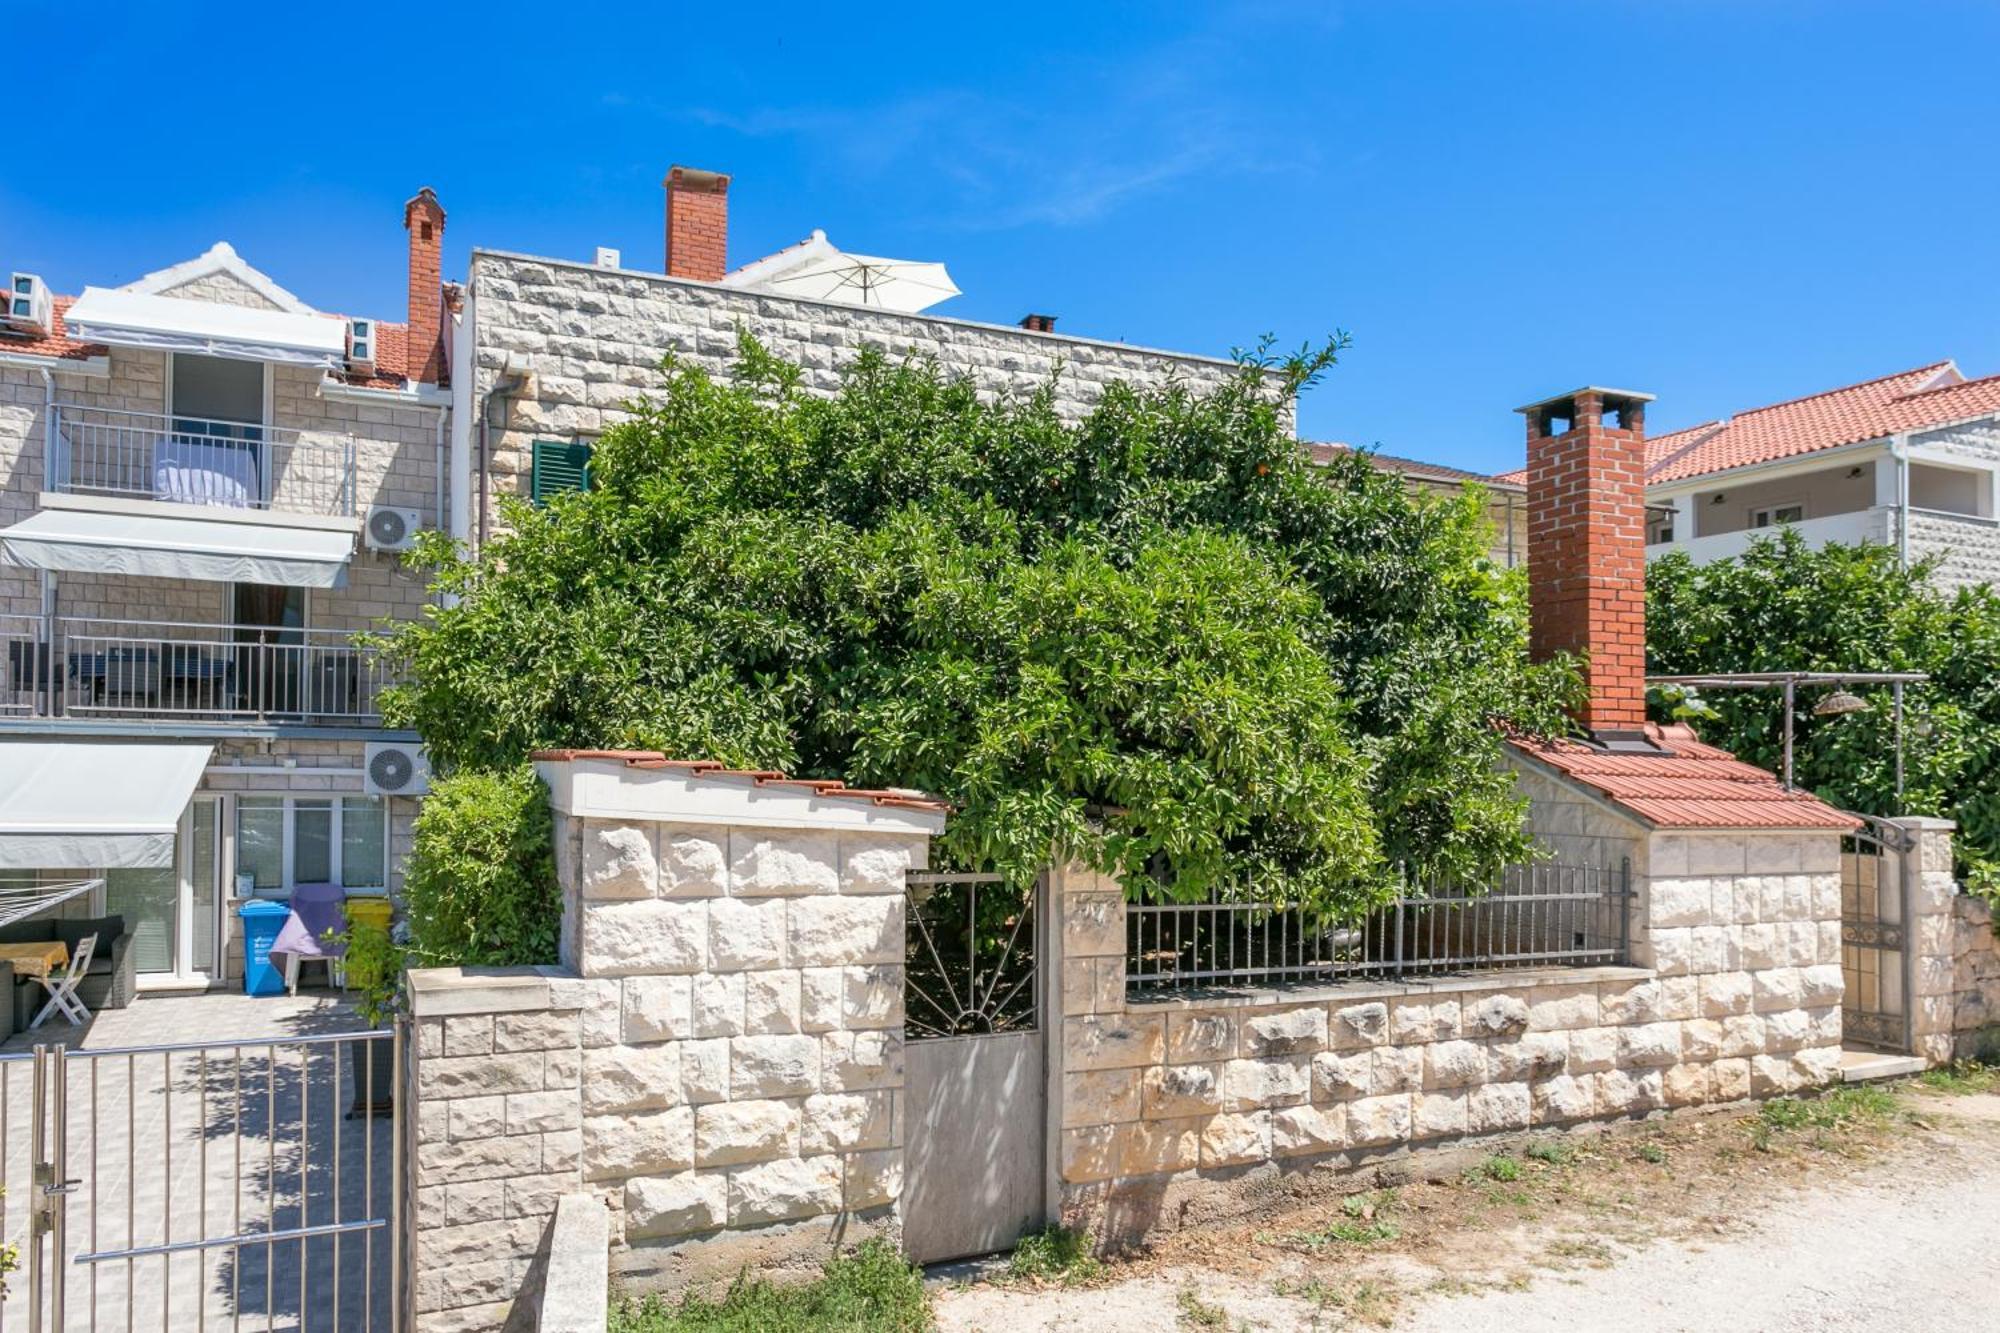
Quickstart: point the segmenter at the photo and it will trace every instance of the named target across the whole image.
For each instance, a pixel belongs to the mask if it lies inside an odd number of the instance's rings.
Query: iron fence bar
[[[79,1255],[73,1261],[78,1264],[112,1262],[124,1259],[230,1248],[245,1245],[269,1245],[336,1234],[385,1229],[389,1224],[389,1218],[369,1218],[337,1223],[323,1223],[310,1226],[155,1244]]]

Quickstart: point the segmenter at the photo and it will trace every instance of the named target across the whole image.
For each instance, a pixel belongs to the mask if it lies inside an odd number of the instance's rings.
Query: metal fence
[[[1132,989],[1214,987],[1330,980],[1392,980],[1404,977],[1509,968],[1616,964],[1625,961],[1629,934],[1630,861],[1607,867],[1546,863],[1507,867],[1490,886],[1442,886],[1407,892],[1359,920],[1320,919],[1296,907],[1222,899],[1186,904],[1156,897],[1127,907],[1127,985]]]
[[[350,516],[355,512],[355,441],[351,435],[318,434],[254,423],[57,404],[47,473],[49,490],[239,508],[264,509],[315,515]]]
[[[0,1236],[19,1248],[20,1264],[0,1302],[0,1330],[285,1330],[289,1333],[371,1333],[396,1327],[399,1252],[394,1231],[401,1175],[391,1091],[396,1086],[399,1037],[386,1031],[285,1036],[267,1040],[74,1050],[52,1045],[0,1058]]]
[[[392,681],[380,656],[355,644],[353,631],[243,625],[0,615],[0,714],[143,717],[306,722],[372,722],[379,718],[378,695]]]

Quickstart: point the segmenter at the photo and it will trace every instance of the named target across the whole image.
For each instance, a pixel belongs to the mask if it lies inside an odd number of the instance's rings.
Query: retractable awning
[[[48,509],[0,531],[0,564],[39,569],[256,583],[285,586],[337,588],[344,586],[354,538],[349,532],[207,519]]]
[[[338,368],[346,354],[346,327],[342,320],[332,316],[259,309],[122,290],[88,287],[63,316],[70,336],[82,342],[199,353],[230,358]]]
[[[194,744],[99,744],[72,742],[0,742],[0,869],[112,869],[173,866],[175,828],[211,756],[211,746]]]

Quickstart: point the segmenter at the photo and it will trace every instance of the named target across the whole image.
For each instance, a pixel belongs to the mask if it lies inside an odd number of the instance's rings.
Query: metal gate
[[[0,1056],[0,1230],[19,1257],[0,1308],[0,1330],[284,1330],[288,1333],[395,1333],[402,1303],[396,1225],[400,1199],[400,1034],[385,1030],[246,1041],[74,1050],[52,1045]]]
[[[1039,960],[1043,952],[1039,883],[1024,890],[992,874],[913,874],[907,877],[908,897],[905,987],[905,1082],[907,1102],[903,1204],[904,1247],[910,1259],[922,1263],[995,1252],[1042,1225],[1045,1210],[1046,1072]]]
[[[1913,973],[1910,932],[1909,838],[1906,832],[1891,823],[1860,815],[1865,826],[1843,837],[1841,853],[1841,929],[1844,990],[1843,1007],[1843,1044],[1897,1054],[1908,1053],[1913,1047],[1912,1005]]]

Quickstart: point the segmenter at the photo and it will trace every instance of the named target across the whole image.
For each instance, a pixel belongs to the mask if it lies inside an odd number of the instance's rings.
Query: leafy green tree
[[[1493,724],[1557,728],[1577,680],[1569,663],[1530,667],[1519,576],[1492,565],[1481,498],[1421,499],[1358,457],[1311,469],[1284,425],[1283,400],[1334,364],[1339,341],[1283,362],[1253,353],[1221,388],[1112,386],[1082,422],[1059,419],[1049,389],[992,402],[926,360],[858,357],[831,398],[803,393],[799,371],[745,337],[734,376],[724,381],[669,359],[662,388],[598,443],[591,492],[502,509],[508,531],[471,562],[434,540],[422,550],[450,603],[389,642],[410,681],[383,701],[392,723],[419,728],[444,772],[509,769],[536,746],[631,747],[940,793],[958,806],[939,850],[943,861],[1027,876],[1061,855],[1197,897],[1220,885],[1351,913],[1381,899],[1401,862],[1420,874],[1472,878],[1531,853]]]
[[[1663,674],[1781,671],[1924,671],[1931,680],[1906,687],[1905,790],[1900,811],[1896,800],[1893,698],[1890,687],[1854,688],[1871,704],[1867,712],[1825,717],[1812,714],[1823,693],[1802,688],[1794,706],[1794,771],[1799,784],[1840,807],[1870,814],[1931,814],[1958,820],[1960,869],[1976,887],[1991,889],[2000,865],[2000,595],[1986,584],[1947,593],[1930,581],[1932,563],[1902,567],[1895,548],[1879,544],[1810,546],[1787,527],[1774,537],[1758,540],[1740,557],[1698,566],[1678,551],[1649,566],[1648,629],[1649,668]],[[1702,736],[1774,771],[1782,765],[1783,698],[1775,691],[1710,691],[1702,694]]]

